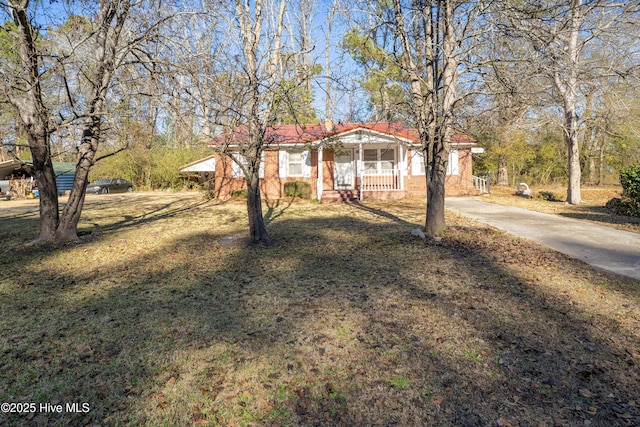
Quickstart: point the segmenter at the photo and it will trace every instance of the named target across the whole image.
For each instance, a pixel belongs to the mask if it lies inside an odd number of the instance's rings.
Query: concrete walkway
[[[621,230],[589,222],[565,218],[560,216],[536,212],[514,207],[485,202],[478,197],[462,197],[460,198],[446,198],[445,203],[446,209],[464,216],[474,219],[515,235],[532,240],[569,256],[583,261],[599,268],[640,280],[640,234]]]

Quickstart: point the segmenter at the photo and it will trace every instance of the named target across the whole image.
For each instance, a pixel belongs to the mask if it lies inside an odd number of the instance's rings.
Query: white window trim
[[[421,165],[424,165],[424,156],[422,152],[415,149],[412,152],[412,163],[411,172],[413,176],[424,176],[425,172],[422,169]],[[459,175],[459,150],[452,150],[449,154],[446,175],[451,175],[455,176]]]
[[[305,159],[302,151],[295,150],[293,151],[287,151],[287,177],[304,177],[304,167]],[[300,165],[300,173],[291,173],[292,165],[297,165]],[[291,154],[298,153],[300,154],[300,160],[293,162]]]
[[[232,178],[244,178],[244,174],[242,169],[239,165],[238,162],[242,163],[246,168],[247,164],[246,157],[240,152],[233,152],[232,157],[236,160],[232,160]],[[259,168],[259,178],[262,179],[264,178],[264,173],[265,169],[264,165],[265,161],[265,152],[261,152],[261,158]]]
[[[290,177],[306,178],[311,177],[311,156],[309,150],[289,150],[281,149],[278,156],[279,160],[279,177],[283,178]],[[291,174],[289,168],[290,170],[290,165],[289,154],[293,151],[301,153],[301,174]]]
[[[424,163],[424,154],[417,149],[412,149],[411,164],[411,174],[414,176],[425,176]]]
[[[459,175],[459,154],[458,150],[451,150],[448,161],[446,174],[449,175]]]

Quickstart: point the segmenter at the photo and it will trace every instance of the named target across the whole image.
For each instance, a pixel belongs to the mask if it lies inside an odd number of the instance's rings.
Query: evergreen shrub
[[[306,199],[311,199],[312,190],[311,186],[308,182],[300,181],[293,181],[291,182],[286,182],[284,185],[284,192],[285,196],[294,197],[298,197]]]

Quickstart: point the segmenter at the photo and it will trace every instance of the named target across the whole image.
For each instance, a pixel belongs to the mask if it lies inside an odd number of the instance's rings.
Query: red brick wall
[[[215,193],[216,197],[224,200],[230,198],[233,191],[241,190],[246,188],[246,181],[242,178],[232,178],[232,164],[233,162],[228,156],[218,153],[215,158],[216,166],[214,183]]]
[[[317,174],[317,151],[311,151],[311,178],[297,177],[280,178],[279,173],[279,157],[278,150],[266,150],[264,156],[264,179],[261,180],[261,191],[263,199],[278,199],[284,197],[284,186],[285,182],[302,181],[307,182],[311,185],[312,191],[311,198],[317,198],[316,178]],[[233,178],[232,173],[232,165],[233,161],[227,156],[220,154],[216,155],[215,187],[215,196],[223,200],[230,198],[233,191],[246,189],[246,182],[244,178]]]
[[[332,190],[334,187],[334,151],[328,149],[324,149],[323,152],[323,190]]]
[[[445,192],[446,196],[455,196],[474,195],[478,193],[473,185],[472,170],[472,154],[470,148],[458,149],[459,161],[459,175],[450,175],[446,177],[445,184]]]
[[[279,178],[279,159],[278,150],[266,150],[265,155],[265,177],[261,181],[261,189],[264,199],[278,199],[284,197],[284,183],[292,181],[304,181],[310,183],[312,190],[312,198],[317,198],[318,150],[311,151],[311,177],[307,178],[299,177]],[[447,196],[473,195],[477,193],[472,182],[472,157],[470,148],[458,150],[459,158],[458,163],[459,175],[447,175],[445,183],[445,192]],[[221,199],[229,199],[233,191],[246,189],[246,183],[244,178],[232,178],[232,159],[219,153],[216,157],[215,186],[215,195]],[[425,194],[426,188],[425,175],[411,176],[411,150],[407,155],[408,163],[408,175],[404,179],[405,193],[421,196]],[[323,152],[323,190],[331,190],[334,186],[334,152],[326,148]]]
[[[472,181],[472,156],[470,147],[462,149],[458,149],[458,175],[447,175],[445,179],[445,196],[454,196],[473,195],[477,193]],[[409,176],[405,177],[405,189],[409,194],[421,196],[426,193],[426,180],[424,175],[411,176],[411,152],[410,150],[407,157],[408,161]]]

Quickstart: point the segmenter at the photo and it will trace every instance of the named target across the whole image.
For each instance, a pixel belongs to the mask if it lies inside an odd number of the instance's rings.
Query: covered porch
[[[336,147],[326,146],[318,146],[318,164],[324,166],[318,169],[318,198],[345,200],[362,200],[366,198],[387,199],[402,198],[406,196],[405,185],[405,178],[408,174],[407,161],[408,148],[406,143],[399,141],[381,141],[360,141],[356,143],[343,143]]]

